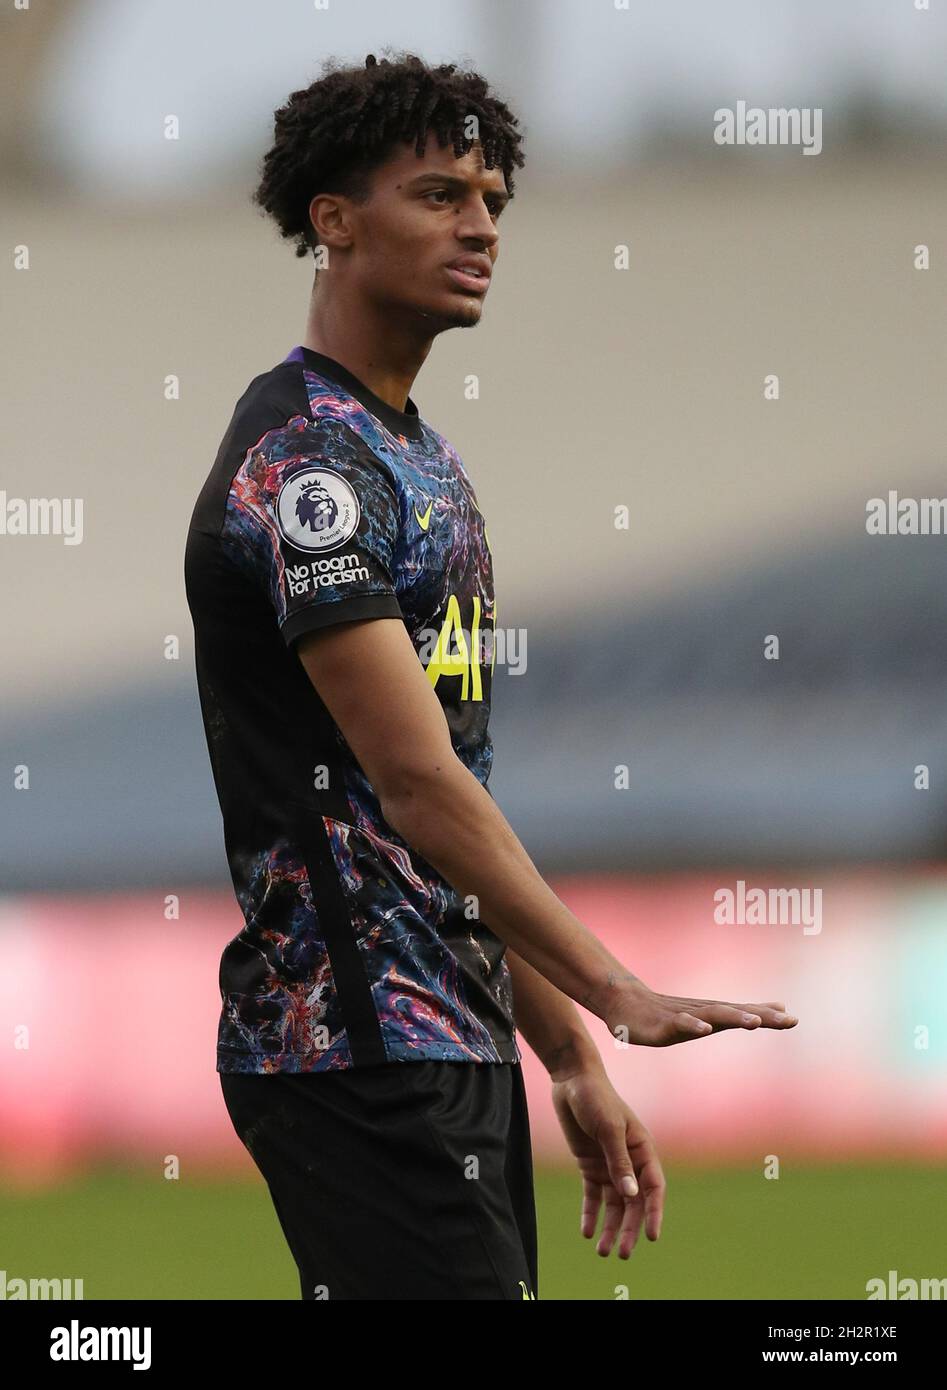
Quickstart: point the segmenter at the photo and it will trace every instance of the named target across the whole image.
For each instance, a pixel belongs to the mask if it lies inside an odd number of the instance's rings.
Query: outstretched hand
[[[657,994],[634,976],[630,976],[615,988],[601,1015],[615,1038],[625,1043],[649,1046],[667,1046],[733,1028],[752,1030],[759,1028],[786,1029],[796,1026],[798,1018],[786,1012],[783,1003],[743,1004]]]

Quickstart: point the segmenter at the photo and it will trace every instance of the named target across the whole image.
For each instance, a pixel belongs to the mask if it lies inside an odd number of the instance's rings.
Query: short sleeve
[[[345,425],[299,421],[265,436],[249,453],[230,484],[222,540],[245,572],[249,571],[268,594],[287,646],[307,631],[337,622],[362,618],[402,616],[393,579],[394,556],[400,528],[398,497],[388,471],[359,437]]]

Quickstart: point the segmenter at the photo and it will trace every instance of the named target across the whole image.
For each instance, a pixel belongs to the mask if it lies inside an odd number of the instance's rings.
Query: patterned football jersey
[[[199,697],[231,875],[245,926],[222,950],[217,1068],[220,1072],[303,1072],[429,1059],[500,1063],[521,1060],[512,1015],[512,988],[503,944],[445,879],[386,822],[376,793],[299,660],[294,644],[307,631],[356,618],[390,617],[402,620],[444,711],[455,753],[486,789],[494,751],[488,731],[496,614],[491,553],[474,489],[455,449],[423,420],[410,397],[403,413],[381,400],[340,363],[301,346],[253,381],[239,401],[190,519],[184,577],[194,631]],[[383,703],[387,693],[368,668],[362,676]]]

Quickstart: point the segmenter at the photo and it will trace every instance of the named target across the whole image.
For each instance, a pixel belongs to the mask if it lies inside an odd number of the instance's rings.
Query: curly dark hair
[[[502,169],[511,198],[514,190],[513,168],[525,164],[518,120],[478,73],[449,63],[432,68],[412,53],[399,53],[391,60],[367,54],[364,67],[341,67],[330,57],[323,66],[323,77],[293,94],[274,114],[274,143],[262,161],[261,180],[251,199],[277,222],[282,237],[295,239],[297,258],[315,251],[318,240],[307,213],[312,198],[319,192],[344,194],[361,203],[369,197],[371,172],[385,162],[399,142],[414,142],[416,153],[423,157],[428,131],[433,130],[442,148],[449,144],[460,158],[475,141],[463,132],[469,116],[476,116],[485,167]]]

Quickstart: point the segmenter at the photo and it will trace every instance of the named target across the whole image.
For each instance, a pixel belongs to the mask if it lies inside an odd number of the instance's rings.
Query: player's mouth
[[[457,258],[446,266],[446,270],[456,284],[464,290],[484,294],[489,286],[492,272],[492,264],[488,256],[472,254]]]

